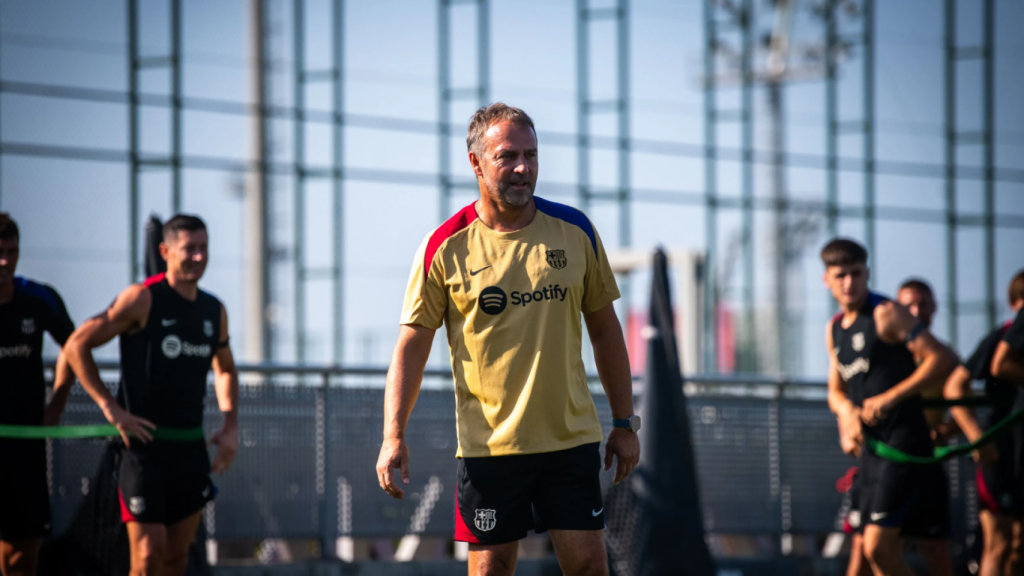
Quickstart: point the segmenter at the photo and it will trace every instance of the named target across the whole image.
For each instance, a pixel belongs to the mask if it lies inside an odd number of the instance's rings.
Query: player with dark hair
[[[1002,340],[997,347],[990,366],[993,376],[1011,382],[1019,386],[1024,386],[1024,311],[1018,311],[1014,321],[1003,336]],[[1024,269],[1015,275],[1009,287],[1009,298],[1011,302],[1024,298]]]
[[[54,423],[58,418],[75,377],[62,353],[59,357],[55,373],[55,394],[47,406],[42,356],[43,333],[47,332],[62,347],[75,328],[60,296],[53,288],[15,275],[20,253],[20,233],[16,223],[7,213],[0,213],[0,378],[0,425],[31,426]],[[47,476],[45,440],[0,439],[0,570],[4,576],[31,576],[35,574],[38,553],[42,538],[50,533],[51,516]]]
[[[1009,431],[996,436],[991,443],[983,446],[974,452],[979,504],[979,516],[983,534],[983,550],[979,576],[1000,576],[1020,573],[1021,566],[1021,533],[1024,516],[1024,476],[1020,467],[1024,459],[1024,426],[1017,424]],[[1011,321],[991,331],[979,344],[968,360],[951,374],[945,386],[945,396],[953,400],[971,396],[971,381],[984,380],[986,396],[995,401],[990,411],[980,423],[972,408],[965,406],[953,407],[951,412],[968,440],[973,442],[979,439],[983,432],[1004,418],[1012,411],[1024,406],[1024,395],[1018,383],[993,375],[992,369],[993,360],[1011,327]],[[1011,309],[1019,315],[1024,306],[1024,271],[1020,271],[1010,284],[1009,301]]]
[[[131,575],[182,576],[187,569],[187,550],[194,537],[205,505],[216,492],[208,473],[224,471],[231,465],[237,449],[237,373],[228,340],[227,311],[218,299],[197,288],[208,262],[208,237],[205,224],[195,216],[175,215],[164,226],[160,252],[167,264],[167,271],[123,290],[108,309],[84,323],[71,337],[67,347],[69,360],[83,385],[121,435],[125,445],[118,474],[122,521],[126,522],[131,549]],[[121,383],[116,400],[102,384],[91,351],[116,337],[120,337]],[[211,465],[201,431],[207,376],[213,366],[218,403],[224,418],[223,428],[208,441],[219,448]],[[200,434],[192,440],[154,438],[153,434],[199,430]]]
[[[887,444],[910,454],[929,456],[933,451],[932,440],[921,409],[920,390],[957,363],[955,356],[939,343],[906,308],[868,290],[867,251],[855,241],[835,238],[825,246],[820,256],[826,268],[823,281],[842,310],[827,324],[826,343],[830,359],[828,400],[830,409],[838,416],[842,449],[849,454],[860,452],[861,495],[859,512],[863,530],[864,555],[877,576],[913,574],[902,555],[901,532],[909,520],[926,516],[918,510],[931,504],[929,500],[947,495],[928,493],[927,467],[902,464],[882,459],[863,447],[865,435],[869,434]]]

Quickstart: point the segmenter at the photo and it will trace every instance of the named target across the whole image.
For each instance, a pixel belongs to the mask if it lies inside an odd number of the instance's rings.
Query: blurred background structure
[[[22,225],[21,274],[55,285],[78,323],[107,304],[118,290],[142,277],[144,220],[151,213],[196,212],[211,228],[211,264],[203,286],[226,302],[237,356],[244,361],[379,366],[388,362],[412,255],[423,236],[478,194],[463,142],[468,117],[480,105],[499,100],[524,108],[537,123],[542,161],[537,195],[581,207],[593,219],[618,270],[624,297],[620,304],[635,372],[643,372],[649,251],[660,244],[673,255],[684,373],[784,375],[795,380],[823,379],[827,365],[820,334],[834,307],[822,284],[818,248],[834,234],[860,239],[871,250],[872,288],[891,295],[909,275],[924,278],[934,286],[941,307],[933,330],[963,354],[1008,311],[1004,288],[1024,259],[1024,74],[1023,5],[1011,0],[691,0],[221,0],[94,0],[88,3],[9,0],[0,3],[0,206]],[[445,368],[448,348],[439,334],[430,366]]]

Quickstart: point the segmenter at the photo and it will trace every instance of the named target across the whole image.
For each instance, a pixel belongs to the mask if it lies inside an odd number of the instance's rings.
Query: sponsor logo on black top
[[[201,344],[197,345],[182,341],[178,336],[172,334],[166,336],[161,343],[161,350],[168,359],[175,359],[182,355],[188,356],[209,357],[212,353],[212,347],[208,344]]]
[[[478,299],[478,303],[481,310],[490,315],[497,315],[504,311],[508,302],[507,294],[500,288],[496,286],[492,286],[482,290]]]
[[[32,335],[36,329],[35,325],[34,318],[24,318],[22,322],[22,327],[21,327],[23,334],[28,335]]]
[[[561,249],[546,250],[546,258],[548,263],[552,268],[559,269],[563,269],[567,264],[567,259],[565,255],[565,251]]]

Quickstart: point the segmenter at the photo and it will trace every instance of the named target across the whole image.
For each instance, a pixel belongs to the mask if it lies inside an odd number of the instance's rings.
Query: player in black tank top
[[[983,533],[983,548],[979,576],[989,576],[1019,573],[1021,568],[1021,541],[1014,535],[1020,533],[1024,518],[1024,426],[1018,424],[995,438],[974,453],[979,505],[979,518]],[[984,431],[1016,409],[1024,406],[1024,391],[1014,381],[993,375],[991,368],[1000,347],[1005,346],[1013,350],[1005,341],[1014,323],[1009,322],[991,331],[979,344],[966,362],[955,370],[946,383],[945,394],[947,398],[956,399],[971,395],[971,381],[984,380],[986,396],[997,401],[986,417],[979,420],[970,407],[955,407],[950,410],[968,440],[976,441]],[[1011,282],[1009,292],[1010,307],[1020,318],[1024,305],[1024,271],[1020,271]]]
[[[829,381],[829,407],[838,416],[842,449],[848,453],[860,453],[864,488],[860,504],[864,552],[876,574],[911,574],[903,558],[900,540],[903,523],[912,513],[912,506],[927,506],[927,497],[939,497],[920,492],[921,469],[882,460],[862,447],[865,435],[869,434],[892,446],[913,454],[928,455],[933,448],[920,406],[920,389],[956,363],[956,358],[929,333],[904,307],[868,291],[867,251],[851,240],[835,239],[825,246],[821,255],[826,268],[824,281],[843,312],[827,324],[826,343],[830,358]]]
[[[167,272],[125,289],[108,310],[84,323],[69,339],[67,356],[84,387],[121,433],[124,444],[118,479],[122,520],[127,524],[134,573],[180,576],[186,571],[188,546],[192,542],[205,505],[216,494],[208,473],[228,470],[237,449],[237,373],[228,340],[227,311],[217,299],[197,288],[207,263],[208,240],[205,224],[194,216],[177,215],[164,224],[164,240],[159,249],[167,263]],[[201,427],[209,368],[214,370],[218,403],[224,418],[224,427],[209,440],[219,449],[211,465],[203,440],[153,440],[153,431]],[[116,401],[102,384],[91,350],[120,335],[122,378]],[[162,558],[154,555],[147,543],[155,541],[163,551]]]
[[[59,356],[55,376],[55,394],[47,406],[42,354],[44,332],[48,332],[57,344],[63,346],[74,328],[60,295],[52,288],[15,275],[19,258],[20,236],[16,223],[6,213],[0,213],[0,425],[17,425],[36,426],[56,423],[75,377],[63,355]],[[11,574],[34,574],[41,540],[50,532],[51,517],[47,473],[45,440],[0,439],[0,568]]]

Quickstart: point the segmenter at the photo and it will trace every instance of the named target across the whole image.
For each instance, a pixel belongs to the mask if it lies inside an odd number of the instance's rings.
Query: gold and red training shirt
[[[620,297],[616,282],[597,232],[584,214],[574,208],[533,197],[538,211],[532,222],[521,230],[497,233],[479,220],[473,203],[463,209],[428,236],[418,250],[406,293],[401,322],[437,329],[446,324],[455,386],[459,448],[457,458],[541,453],[567,449],[602,439],[602,431],[587,383],[582,357],[582,315],[597,311]]]

